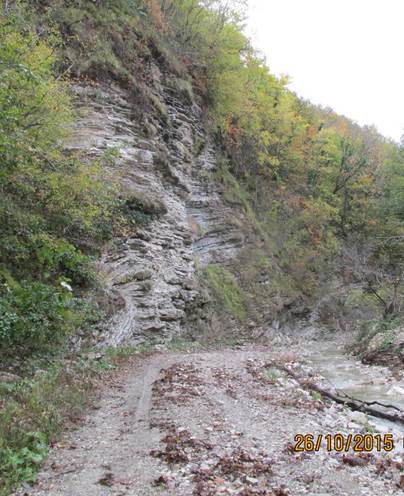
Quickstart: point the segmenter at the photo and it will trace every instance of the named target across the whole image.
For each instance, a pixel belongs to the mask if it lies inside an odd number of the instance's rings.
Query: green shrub
[[[89,257],[84,255],[72,245],[63,239],[55,239],[45,235],[39,235],[34,238],[33,248],[39,265],[42,269],[42,276],[46,279],[50,279],[54,280],[63,277],[73,284],[82,285],[89,284],[95,280],[95,274],[90,268],[90,261]]]
[[[177,78],[173,83],[173,85],[181,95],[188,103],[192,103],[194,100],[192,85],[189,81],[183,79]]]
[[[92,350],[81,355],[68,355],[70,360],[44,364],[33,361],[32,366],[36,373],[30,377],[14,382],[0,384],[0,496],[8,496],[21,481],[33,482],[39,468],[47,453],[49,443],[56,440],[65,423],[77,421],[84,409],[94,401],[93,388],[101,383],[102,377],[116,368],[119,363],[128,359],[135,354],[150,353],[151,347],[146,343],[135,348],[106,349],[103,357]]]
[[[59,42],[57,32],[49,33],[47,41],[18,18],[18,1],[11,14],[0,19],[0,226],[0,355],[2,359],[14,357],[27,357],[31,354],[48,353],[64,343],[68,334],[81,325],[85,313],[78,299],[72,297],[69,285],[83,287],[94,283],[95,277],[89,256],[83,252],[94,252],[101,240],[112,234],[111,220],[115,205],[115,190],[104,173],[102,178],[99,162],[84,163],[74,154],[67,156],[62,144],[73,118],[72,108],[67,85],[54,72],[56,61],[54,48]]]
[[[147,196],[140,192],[133,192],[126,198],[122,198],[117,201],[117,212],[120,217],[120,223],[123,228],[125,225],[134,226],[144,226],[163,215],[167,213],[167,207],[160,201]]]
[[[77,307],[77,302],[71,295],[67,284],[59,290],[52,286],[43,284],[39,282],[24,282],[20,284],[13,282],[11,283],[3,283],[0,287],[0,354],[1,358],[16,356],[20,358],[39,352],[49,352],[62,343],[68,334],[84,320]]]
[[[47,453],[49,441],[53,440],[66,419],[74,420],[88,401],[88,391],[92,385],[94,365],[89,366],[82,363],[69,371],[61,365],[52,365],[46,370],[41,370],[32,378],[13,383],[0,383],[0,400],[2,407],[0,414],[0,496],[8,496],[12,490],[22,481],[31,482],[35,480],[37,472]]]
[[[355,341],[350,348],[356,353],[364,353],[368,348],[369,344],[376,335],[381,335],[380,343],[378,351],[387,351],[394,344],[394,330],[400,326],[401,321],[398,317],[397,319],[385,320],[376,319],[365,321],[361,323],[359,332],[356,337]]]
[[[14,450],[9,447],[4,448],[0,446],[0,474],[8,474],[7,485],[13,486],[19,482],[23,481],[28,482],[35,482],[37,471],[41,464],[44,460],[48,452],[48,447],[46,437],[41,432],[29,432],[24,434],[24,439],[22,443],[23,447]]]

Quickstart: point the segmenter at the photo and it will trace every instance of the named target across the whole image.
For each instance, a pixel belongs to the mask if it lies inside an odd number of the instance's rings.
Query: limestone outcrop
[[[199,283],[198,272],[210,263],[225,263],[234,260],[243,244],[243,236],[229,220],[230,209],[221,198],[220,186],[214,181],[213,175],[216,168],[216,151],[198,104],[185,99],[180,91],[165,81],[165,77],[155,65],[152,71],[154,81],[151,95],[156,111],[146,112],[131,102],[127,92],[115,85],[95,86],[82,84],[73,86],[79,118],[68,146],[72,150],[81,152],[89,160],[102,160],[106,173],[119,182],[125,198],[142,204],[144,211],[155,214],[152,221],[111,242],[105,247],[99,267],[102,281],[111,309],[111,318],[100,339],[108,344],[127,342],[134,344],[146,340],[171,338],[185,332],[189,325],[202,325],[207,313],[202,309],[209,302],[209,296]]]

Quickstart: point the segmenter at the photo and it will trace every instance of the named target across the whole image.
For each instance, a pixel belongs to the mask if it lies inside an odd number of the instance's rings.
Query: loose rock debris
[[[169,354],[151,357],[131,376],[122,377],[121,388],[114,387],[83,426],[55,448],[37,485],[24,493],[39,496],[103,496],[107,495],[144,496],[288,496],[312,495],[351,496],[373,496],[404,495],[404,467],[401,453],[334,453],[322,449],[315,453],[296,453],[294,439],[296,434],[317,434],[363,432],[363,425],[356,424],[349,410],[330,401],[317,398],[286,374],[273,371],[278,358],[274,351],[229,350],[215,352],[179,355]],[[296,354],[283,354],[279,362],[316,381],[315,371],[296,359]],[[72,472],[67,471],[71,467],[78,467]]]

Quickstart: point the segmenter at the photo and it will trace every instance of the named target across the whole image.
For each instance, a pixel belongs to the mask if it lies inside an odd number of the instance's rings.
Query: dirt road
[[[397,455],[361,454],[327,452],[324,445],[317,453],[294,453],[294,435],[360,431],[361,427],[355,424],[351,414],[341,406],[323,402],[303,389],[293,380],[268,363],[290,363],[299,368],[298,360],[291,352],[247,349],[178,354],[162,353],[146,358],[127,370],[106,388],[96,409],[92,410],[78,429],[66,435],[65,439],[53,449],[35,487],[22,489],[18,494],[42,496],[173,495],[177,496],[254,495],[272,496],[299,495],[375,495],[404,494],[399,485],[403,463]]]

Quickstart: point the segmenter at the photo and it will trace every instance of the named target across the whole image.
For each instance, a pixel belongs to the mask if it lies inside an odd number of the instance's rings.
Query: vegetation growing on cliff
[[[70,75],[95,79],[115,78],[135,94],[138,104],[152,105],[157,96],[147,94],[148,60],[155,57],[162,67],[178,76],[191,95],[188,81],[192,81],[194,93],[202,98],[216,126],[218,135],[225,146],[229,164],[228,171],[238,181],[248,198],[248,209],[253,207],[263,232],[276,232],[280,262],[296,283],[303,282],[301,290],[311,295],[318,287],[318,272],[330,258],[340,254],[343,245],[360,245],[373,239],[369,262],[375,267],[383,263],[385,271],[383,284],[388,286],[393,275],[392,266],[400,263],[400,250],[392,241],[402,237],[402,216],[399,211],[402,152],[400,146],[386,140],[372,128],[363,128],[327,109],[317,108],[299,99],[287,89],[287,80],[274,77],[269,71],[264,60],[257,52],[243,33],[243,1],[232,2],[185,0],[122,0],[118,2],[100,1],[50,2],[38,0],[27,17],[23,0],[15,10],[19,19],[35,28],[41,24],[42,37],[53,43],[59,53],[58,64],[59,72],[69,68]],[[377,284],[371,283],[369,287],[377,291]]]
[[[0,34],[0,358],[3,364],[16,364],[27,374],[34,358],[48,368],[50,357],[65,350],[67,338],[96,319],[82,294],[97,281],[91,262],[101,242],[112,235],[115,220],[145,225],[161,213],[163,206],[150,204],[145,198],[120,199],[100,163],[84,163],[81,157],[65,153],[62,146],[74,117],[68,89],[70,80],[101,81],[113,81],[124,87],[138,112],[157,112],[162,122],[168,123],[167,106],[149,88],[151,62],[156,62],[162,71],[170,74],[170,84],[185,101],[199,100],[223,156],[215,173],[223,188],[223,198],[243,215],[235,219],[253,240],[254,250],[242,255],[243,267],[232,274],[216,265],[207,267],[204,278],[220,304],[239,321],[245,321],[251,307],[264,300],[272,312],[315,301],[327,281],[341,276],[346,285],[355,284],[365,295],[366,305],[357,297],[355,306],[371,307],[375,320],[371,335],[387,328],[389,333],[382,346],[390,345],[391,325],[400,326],[402,289],[404,222],[404,144],[391,143],[369,127],[361,127],[328,109],[316,107],[289,92],[287,78],[276,79],[243,32],[243,2],[214,0],[21,0],[2,2]],[[0,469],[8,471],[8,488],[21,479],[30,480],[53,430],[42,421],[21,430],[14,423],[26,403],[44,419],[48,400],[32,391],[42,383],[36,380],[0,390],[1,398],[12,400],[0,427]],[[47,387],[60,386],[65,377],[51,365]]]
[[[211,290],[215,299],[215,303],[219,306],[223,306],[228,313],[240,321],[244,321],[247,314],[245,297],[234,276],[223,268],[215,265],[209,265],[204,272],[205,281],[207,285]]]

